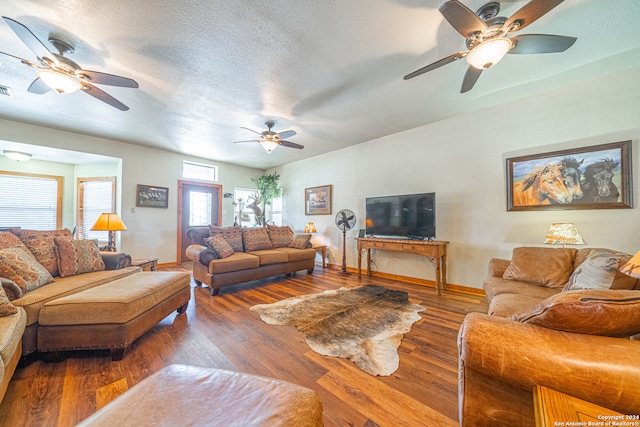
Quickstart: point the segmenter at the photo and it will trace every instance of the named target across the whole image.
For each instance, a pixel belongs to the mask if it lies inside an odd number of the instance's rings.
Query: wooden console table
[[[417,253],[425,256],[433,260],[435,265],[435,272],[436,294],[440,295],[446,284],[446,249],[449,242],[445,241],[430,241],[418,240],[396,239],[370,238],[356,238],[358,251],[358,279],[361,280],[361,265],[362,251],[367,249],[367,275],[371,276],[370,266],[371,264],[371,249],[375,249]]]

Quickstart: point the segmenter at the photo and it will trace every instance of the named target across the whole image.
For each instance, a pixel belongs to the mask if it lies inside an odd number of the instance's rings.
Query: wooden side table
[[[152,257],[154,258],[133,258],[131,264],[133,266],[137,266],[141,267],[144,271],[156,271],[157,267],[157,261],[160,259],[156,257]]]
[[[537,385],[533,391],[536,427],[547,427],[573,425],[567,423],[572,422],[576,425],[597,425],[601,422],[606,425],[607,421],[638,422],[637,418],[629,419],[624,415],[614,411],[580,399],[543,386]]]
[[[322,257],[322,267],[325,268],[326,268],[326,260],[325,262],[326,256],[326,252],[327,246],[325,245],[313,245],[312,248],[316,250],[316,252],[320,253]]]

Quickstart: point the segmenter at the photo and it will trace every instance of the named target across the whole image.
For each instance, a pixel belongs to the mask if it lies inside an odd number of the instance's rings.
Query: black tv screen
[[[373,197],[366,198],[366,234],[378,237],[404,237],[420,239],[435,239],[435,193],[422,193],[418,194]]]

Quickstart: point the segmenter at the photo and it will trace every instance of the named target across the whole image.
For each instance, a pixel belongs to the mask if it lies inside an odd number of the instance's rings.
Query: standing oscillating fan
[[[356,223],[356,218],[354,212],[348,209],[343,209],[337,213],[335,220],[336,225],[339,229],[343,231],[343,247],[342,268],[338,275],[350,275],[346,268],[346,232],[354,227]]]

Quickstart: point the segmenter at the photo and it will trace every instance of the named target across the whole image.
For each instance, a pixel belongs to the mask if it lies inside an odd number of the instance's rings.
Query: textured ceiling
[[[0,85],[11,87],[13,98],[0,96],[0,117],[129,142],[222,161],[264,169],[335,150],[467,112],[513,100],[623,68],[640,65],[640,2],[636,0],[567,0],[521,32],[578,36],[576,44],[564,53],[541,55],[509,55],[499,64],[484,73],[472,91],[462,94],[458,93],[467,65],[461,60],[406,82],[402,78],[405,74],[465,48],[464,40],[444,19],[437,9],[443,0],[326,0],[322,1],[194,0],[187,2],[160,0],[48,0],[3,0],[2,14],[23,23],[44,43],[52,32],[72,42],[76,52],[68,56],[83,68],[130,77],[139,83],[140,89],[100,86],[131,108],[124,113],[82,93],[37,95],[26,92],[36,73],[12,57],[0,54]],[[255,135],[240,126],[263,131],[266,119],[274,119],[276,132],[291,129],[299,134],[289,139],[306,147],[303,151],[280,147],[269,155],[257,144],[232,144],[238,140],[252,139]],[[2,20],[0,24],[0,51],[31,60],[35,57]],[[523,0],[504,0],[500,15],[509,16],[528,2]],[[473,11],[486,3],[482,0],[461,0]]]

